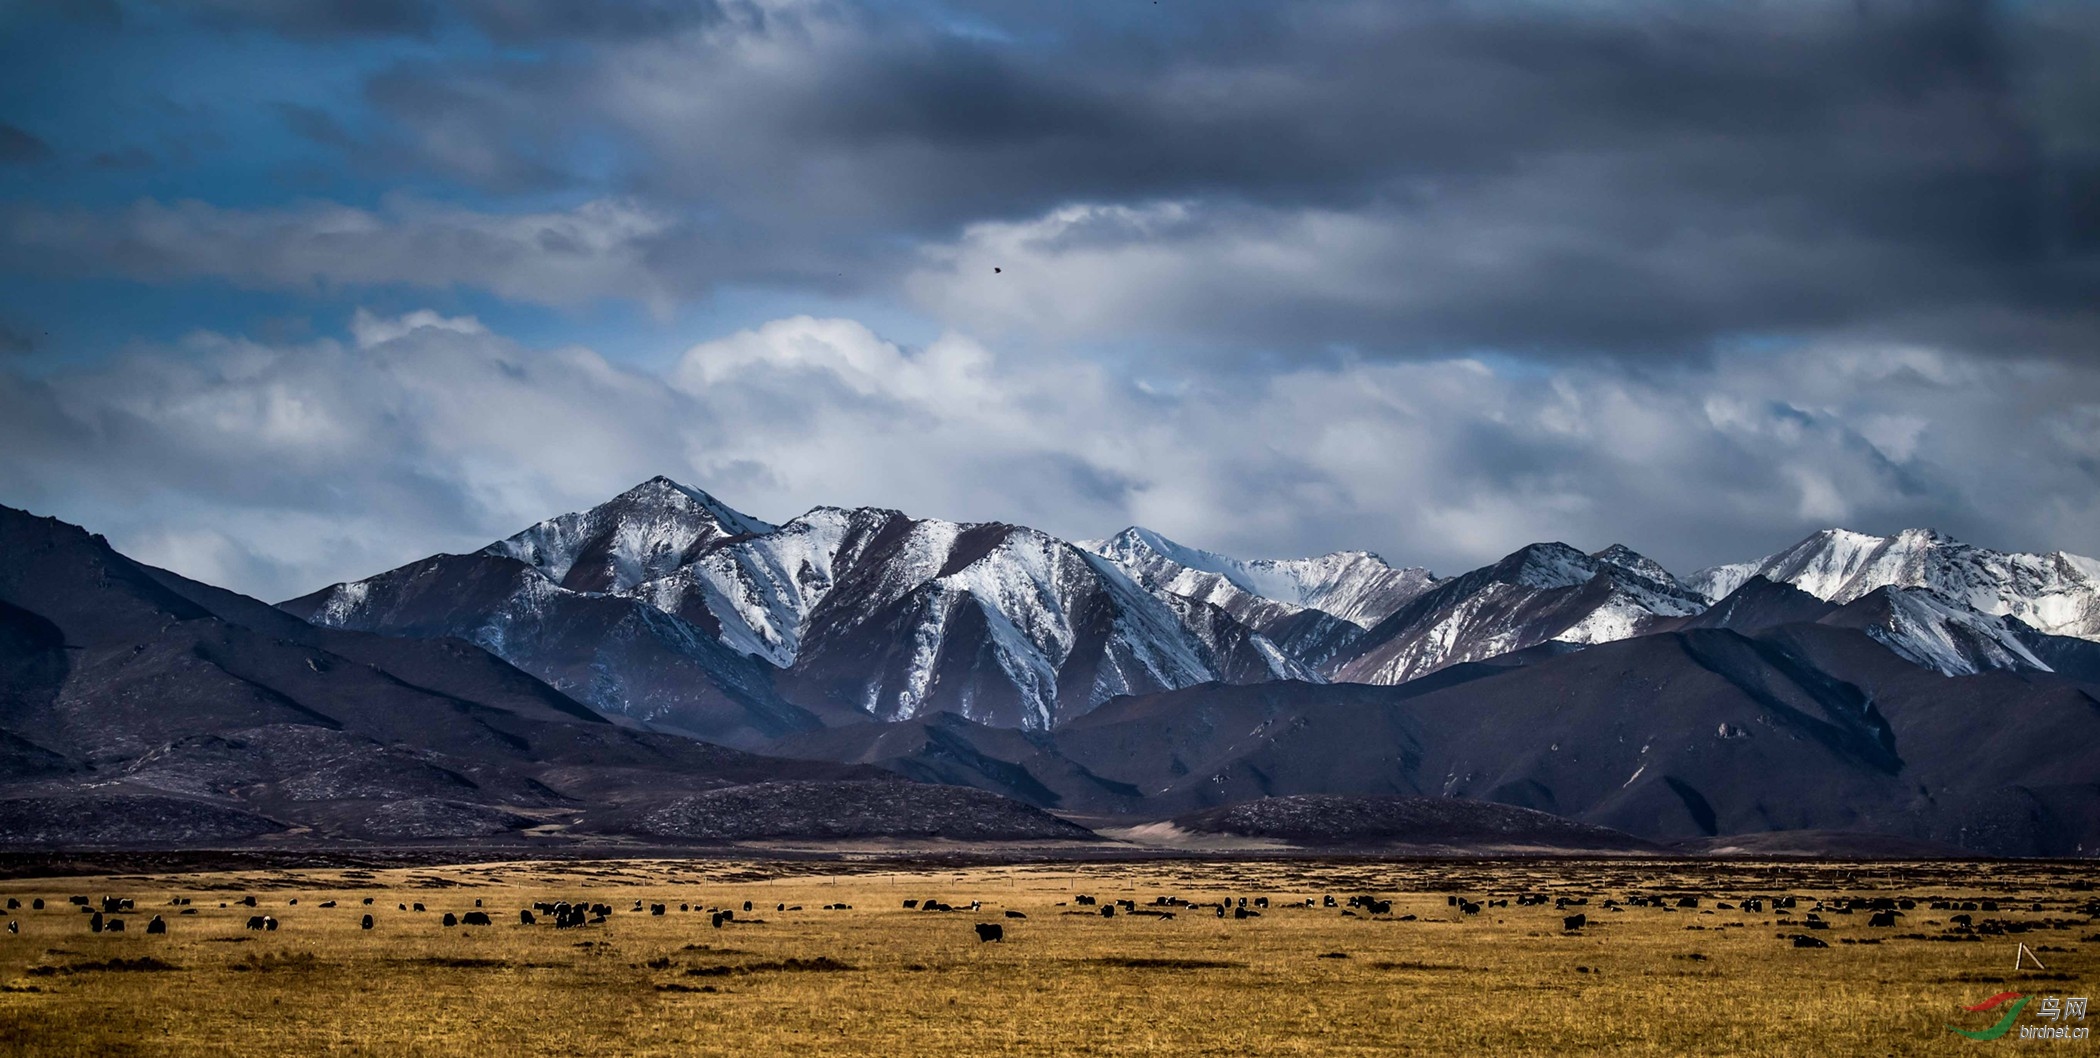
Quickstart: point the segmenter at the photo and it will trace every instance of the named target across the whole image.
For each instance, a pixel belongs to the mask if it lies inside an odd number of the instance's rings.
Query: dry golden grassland
[[[2041,864],[1923,865],[1600,862],[1158,862],[954,867],[857,862],[613,861],[14,880],[0,882],[21,932],[0,935],[0,1055],[358,1055],[1133,1054],[1982,1054],[2020,1041],[1970,1042],[1945,1027],[1982,1028],[1993,1018],[1958,1009],[2001,991],[2088,996],[2100,968],[2087,867]],[[1894,928],[1870,928],[1866,914],[1825,914],[1827,949],[1797,949],[1787,940],[1815,899],[1879,894],[1921,900]],[[1263,916],[1238,921],[1187,908],[1168,919],[1076,907],[1079,893],[1102,900],[1271,898]],[[1948,898],[2006,902],[1976,918],[2057,926],[1966,942],[1938,940],[1951,917],[1922,901]],[[518,909],[558,898],[611,904],[608,922],[569,929],[519,924]],[[1554,906],[1489,906],[1465,916],[1447,896],[1486,901],[1530,893],[1587,897],[1588,928],[1568,934]],[[92,934],[72,895],[133,897],[125,933]],[[1372,892],[1393,899],[1389,916],[1302,906],[1304,899]],[[1716,909],[1715,902],[1786,893],[1802,896],[1790,927],[1772,910]],[[1602,908],[1634,894],[1699,895],[1699,909]],[[479,899],[493,926],[443,928],[441,913],[472,910]],[[2013,970],[2016,940],[2039,953],[2048,970]],[[906,898],[956,904],[948,913],[903,909]],[[1004,925],[1004,942],[979,943],[977,922]],[[275,933],[243,928],[259,912],[282,923]],[[710,907],[735,908],[738,921],[711,928]],[[667,903],[663,917],[630,911],[636,901]],[[155,912],[170,925],[163,937],[142,931]]]

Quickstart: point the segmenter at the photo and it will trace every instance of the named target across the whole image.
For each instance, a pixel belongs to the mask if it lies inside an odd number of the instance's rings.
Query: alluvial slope
[[[1705,609],[1705,602],[1644,557],[1620,546],[1589,556],[1563,543],[1529,545],[1495,564],[1446,581],[1417,596],[1351,642],[1345,650],[1323,666],[1323,672],[1338,681],[1395,685],[1458,662],[1479,660],[1549,642],[1588,644],[1615,641],[1642,634],[1666,619],[1690,616]]]
[[[1052,733],[986,726],[949,713],[933,713],[905,721],[864,723],[790,736],[770,745],[767,752],[793,758],[873,765],[919,781],[976,787],[1047,808],[1126,816],[1146,813],[1145,791],[1127,783],[1104,779],[1062,754]]]
[[[1477,848],[1483,845],[1590,851],[1633,851],[1654,849],[1651,844],[1618,831],[1573,822],[1546,813],[1495,803],[1443,797],[1360,797],[1329,795],[1290,795],[1237,803],[1175,817],[1172,825],[1185,831],[1282,840],[1296,845],[1357,848],[1390,845]]]
[[[1961,543],[1929,529],[1911,529],[1885,538],[1832,528],[1816,533],[1787,549],[1756,562],[1716,567],[1696,573],[1688,582],[1709,599],[1720,599],[1753,575],[1788,584],[1817,597],[1843,605],[1887,587],[1925,589],[1945,602],[1991,616],[2011,616],[2046,634],[2100,639],[2100,561],[2060,552],[2044,555],[1998,552]]]
[[[590,830],[654,839],[736,841],[767,839],[842,840],[877,838],[945,839],[954,841],[1025,840],[1093,841],[1095,836],[1083,828],[1010,799],[979,790],[898,781],[823,782],[785,781],[749,784],[632,803],[589,821]]]

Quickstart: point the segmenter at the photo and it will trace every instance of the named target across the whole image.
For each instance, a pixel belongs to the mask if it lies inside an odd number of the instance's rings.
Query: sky
[[[924,0],[0,0],[0,502],[86,525],[132,556],[271,600],[494,539],[663,473],[773,522],[825,503],[1024,524],[1078,540],[1140,523],[1192,546],[1259,558],[1359,548],[1451,575],[1539,540],[1634,547],[1680,572],[1769,554],[1817,529],[1933,527],[1986,547],[2100,554],[2100,5],[2065,2],[1590,0],[928,2]]]

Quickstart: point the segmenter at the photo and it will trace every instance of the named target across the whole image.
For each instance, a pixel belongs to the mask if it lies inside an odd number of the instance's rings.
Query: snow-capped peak
[[[761,534],[773,531],[776,526],[732,508],[704,491],[685,485],[665,476],[657,475],[622,494],[612,502],[627,502],[638,506],[653,502],[666,507],[682,507],[681,500],[699,511],[703,511],[725,530],[735,535]]]
[[[1164,600],[1142,589],[1119,565],[1036,530],[999,523],[965,523],[915,518],[887,509],[819,507],[768,533],[727,540],[669,576],[641,585],[634,594],[667,613],[703,610],[715,617],[724,644],[788,670],[814,692],[890,720],[931,709],[954,709],[975,719],[1040,727],[1111,697],[1222,679],[1318,677],[1228,615],[1195,600]]]
[[[1257,608],[1245,595],[1290,612],[1316,609],[1362,628],[1370,627],[1436,582],[1426,569],[1393,567],[1371,551],[1341,551],[1311,558],[1242,560],[1182,545],[1152,530],[1133,526],[1105,540],[1081,542],[1078,546],[1115,562],[1147,588],[1210,602],[1243,617]]]
[[[1554,589],[1577,586],[1590,580],[1597,573],[1598,563],[1589,556],[1565,543],[1552,542],[1527,545],[1506,557],[1494,567],[1495,579],[1529,588]]]
[[[711,546],[725,539],[771,532],[776,527],[731,508],[702,491],[658,475],[591,509],[550,518],[483,550],[487,553],[518,559],[538,569],[551,580],[577,591],[625,591],[689,564]]]
[[[1606,549],[1593,553],[1590,557],[1606,565],[1628,571],[1667,587],[1683,588],[1682,582],[1659,563],[1622,544],[1614,544]]]
[[[1857,615],[1843,611],[1828,620],[1863,621],[1863,631],[1902,657],[1946,675],[1971,675],[1987,669],[2051,671],[2008,627],[2004,618],[1987,616],[1946,601],[1928,589],[1887,586],[1863,596],[1853,607],[1866,609]]]
[[[1926,589],[1945,602],[1990,616],[2011,616],[2044,633],[2100,639],[2100,562],[2064,553],[2032,554],[1999,552],[1968,545],[1932,529],[1907,529],[1887,537],[1829,528],[1761,561],[1706,569],[1692,578],[1693,586],[1710,598],[1722,597],[1753,575],[1788,584],[1825,600],[1845,605],[1884,587]]]

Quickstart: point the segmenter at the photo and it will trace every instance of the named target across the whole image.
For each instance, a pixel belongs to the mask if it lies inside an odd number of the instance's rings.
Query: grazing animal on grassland
[[[1003,926],[999,924],[980,923],[975,925],[975,931],[980,942],[998,942],[1003,941]]]

